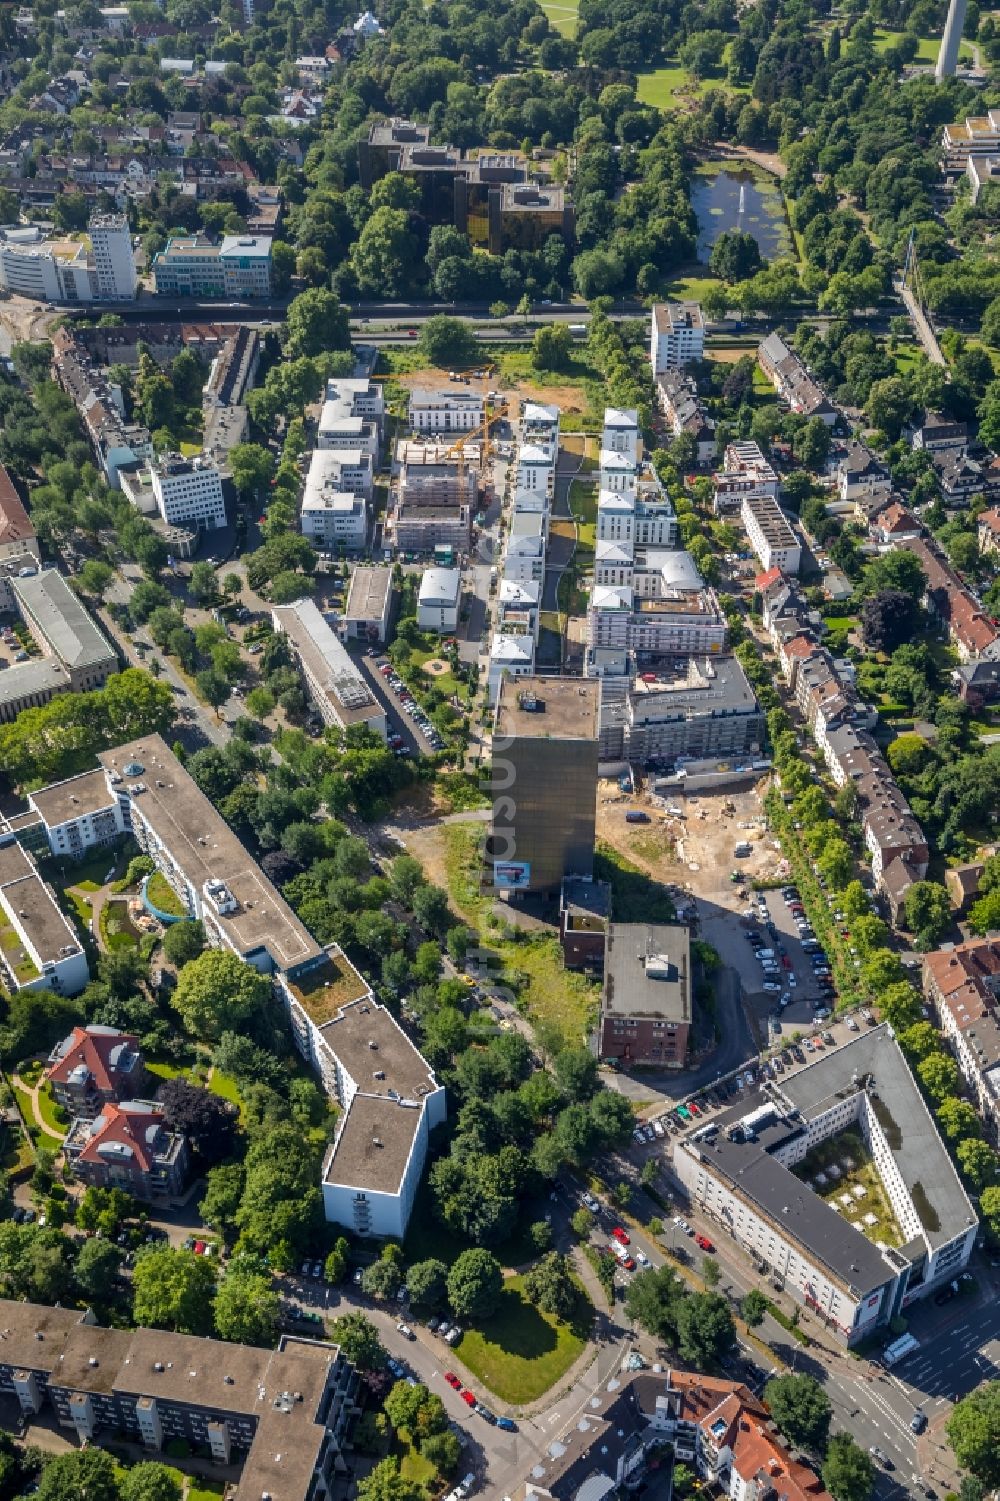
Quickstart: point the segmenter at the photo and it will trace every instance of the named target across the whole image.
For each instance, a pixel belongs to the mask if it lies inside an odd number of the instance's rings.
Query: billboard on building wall
[[[495,861],[493,868],[494,885],[498,888],[509,890],[525,889],[529,886],[531,865],[526,861]]]

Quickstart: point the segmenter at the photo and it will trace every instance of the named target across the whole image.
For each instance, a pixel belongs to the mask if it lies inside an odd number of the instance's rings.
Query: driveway
[[[351,654],[356,664],[363,673],[377,700],[385,710],[390,734],[399,734],[402,738],[406,749],[414,755],[431,756],[434,751],[415,722],[411,719],[398,695],[377,668],[390,660],[382,654],[371,658],[355,649]]]

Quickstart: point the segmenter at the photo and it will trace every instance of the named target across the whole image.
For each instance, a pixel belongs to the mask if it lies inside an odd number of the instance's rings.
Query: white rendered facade
[[[417,625],[422,630],[429,630],[442,635],[449,635],[457,630],[461,596],[461,570],[434,567],[424,571],[421,580],[417,605]]]
[[[783,574],[794,575],[798,573],[801,560],[801,546],[793,528],[782,512],[776,500],[771,495],[753,495],[744,499],[741,508],[741,518],[752,548],[765,572],[777,566]]]
[[[705,332],[704,319],[700,305],[693,302],[655,304],[651,313],[650,356],[654,377],[671,368],[681,367],[703,357]]]
[[[468,432],[482,426],[485,418],[485,401],[482,394],[469,391],[456,392],[445,389],[428,389],[416,388],[411,392],[409,406],[410,426],[418,433],[431,433]]]
[[[312,453],[303,496],[300,515],[301,532],[327,551],[340,547],[350,551],[358,551],[366,545],[368,530],[368,512],[364,489],[356,490],[349,481],[361,477],[362,482],[370,476],[370,456],[360,454],[355,450],[348,455],[341,451],[317,449]],[[360,465],[355,465],[355,458],[360,458]]]
[[[640,455],[640,436],[637,410],[632,409],[605,408],[604,423],[601,444],[602,451],[614,452],[625,456],[634,464],[638,463]]]
[[[203,458],[184,459],[169,455],[152,472],[152,487],[158,510],[163,520],[169,524],[188,524],[207,529],[219,528],[227,524],[221,476],[216,466]]]
[[[138,284],[138,280],[130,230],[127,217],[123,215],[99,215],[90,220],[89,231],[93,250],[96,282],[96,297],[106,301],[130,301],[134,299]]]

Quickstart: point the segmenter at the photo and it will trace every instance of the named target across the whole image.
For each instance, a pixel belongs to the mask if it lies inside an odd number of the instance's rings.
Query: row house
[[[696,459],[699,464],[709,464],[715,452],[716,440],[714,419],[709,415],[698,393],[695,380],[682,369],[669,369],[657,378],[657,398],[671,435],[677,437],[686,434],[694,440],[696,447]]]
[[[839,414],[818,383],[810,374],[803,363],[778,334],[768,335],[758,348],[758,363],[782,399],[786,401],[794,412],[807,417],[818,417],[828,426],[836,425]]]
[[[926,955],[923,964],[924,992],[936,1008],[939,1025],[947,1037],[966,1084],[973,1095],[994,1143],[1000,1138],[1000,942],[995,937],[964,943]]]
[[[1000,635],[990,618],[961,581],[953,569],[924,536],[901,544],[919,559],[927,580],[924,603],[942,622],[963,664],[984,657],[994,660],[1000,659]]]

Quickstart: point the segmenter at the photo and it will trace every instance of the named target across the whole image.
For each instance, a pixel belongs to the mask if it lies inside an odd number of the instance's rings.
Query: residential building
[[[361,473],[361,484],[371,481],[371,459],[359,450],[349,452],[319,449],[312,451],[300,508],[300,527],[302,534],[310,539],[319,550],[329,552],[356,552],[364,549],[368,539],[369,519],[366,496],[371,490],[355,490],[351,482]],[[360,458],[360,466],[355,468],[354,459]]]
[[[259,1501],[264,1494],[276,1501],[332,1501],[336,1476],[347,1473],[340,1446],[355,1413],[356,1374],[332,1343],[283,1335],[273,1350],[150,1329],[109,1329],[97,1325],[92,1312],[13,1301],[0,1304],[5,1339],[0,1360],[0,1390],[14,1399],[27,1422],[50,1405],[58,1422],[81,1444],[106,1441],[124,1435],[154,1454],[177,1442],[203,1449],[223,1464],[244,1462],[233,1501]]]
[[[498,633],[504,635],[527,634],[537,641],[540,621],[541,583],[533,580],[517,580],[507,577],[499,580],[496,599],[496,621]]]
[[[890,547],[917,539],[922,535],[922,527],[916,517],[899,500],[892,503],[876,511],[868,523],[869,533],[873,540],[882,547]]]
[[[494,801],[488,851],[494,887],[500,892],[558,892],[565,876],[592,876],[595,837],[600,683],[562,677],[509,680],[504,676],[499,683],[494,720],[492,766]]]
[[[961,698],[973,710],[1000,702],[1000,661],[977,659],[960,665],[951,676]]]
[[[410,425],[414,432],[438,435],[467,432],[481,428],[484,424],[486,407],[484,394],[471,389],[450,390],[446,387],[432,388],[415,387],[410,393],[408,412]]]
[[[339,984],[336,976],[329,985],[286,996],[295,1043],[320,1074],[328,1094],[337,1099],[341,1108],[336,1134],[323,1162],[322,1185],[326,1219],[362,1236],[404,1238],[426,1159],[430,1132],[446,1119],[445,1088],[391,1014],[368,996],[342,1004],[338,997]]]
[[[660,658],[722,653],[727,641],[727,625],[714,591],[706,587],[689,553],[649,549],[631,566],[631,584],[594,585],[588,600],[585,675],[601,676],[609,671],[623,673],[622,653],[632,652],[644,663]],[[627,567],[629,559],[624,554],[617,564],[605,554],[601,568]],[[620,665],[608,668],[609,661]]]
[[[226,525],[226,514],[221,475],[217,466],[202,455],[189,458],[176,454],[165,454],[151,469],[151,486],[157,509],[163,521],[170,525],[192,525],[200,529],[215,529]]]
[[[101,688],[111,674],[118,671],[118,660],[111,646],[63,575],[53,568],[45,568],[26,576],[11,574],[1,581],[0,604],[4,608],[17,610],[42,656],[63,669],[68,676],[68,688],[75,692]],[[0,690],[12,684],[21,668],[16,665],[4,672]],[[42,664],[25,663],[24,667],[36,667]]]
[[[271,294],[271,238],[267,236],[226,236],[219,244],[202,234],[170,237],[165,249],[154,255],[152,268],[157,295],[176,297],[265,298]]]
[[[608,928],[598,1046],[600,1059],[614,1061],[627,1068],[636,1064],[678,1069],[686,1064],[693,1003],[689,934],[686,926],[612,923]]]
[[[923,991],[936,1008],[938,1021],[951,1047],[966,1084],[979,1109],[993,1143],[1000,1141],[1000,972],[1000,942],[995,938],[975,939],[925,955],[923,963]]]
[[[339,449],[360,450],[368,454],[374,464],[378,462],[384,419],[384,397],[381,387],[366,377],[354,378],[331,377],[327,384],[326,396],[317,429],[317,448],[322,449]]]
[[[980,549],[982,553],[1000,552],[1000,509],[992,508],[980,513],[977,522],[977,535]]]
[[[863,497],[874,499],[882,497],[888,500],[892,490],[892,482],[888,467],[861,443],[852,442],[847,445],[846,450],[836,461],[835,472],[837,494],[841,501],[855,501]]]
[[[766,739],[764,714],[740,664],[733,656],[707,657],[693,655],[683,660],[677,675],[657,674],[654,681],[646,681],[650,674],[636,677],[630,686],[608,675],[602,678],[599,750],[602,769],[633,765],[654,770],[682,770],[689,763],[712,757],[738,763],[761,755]]]
[[[134,301],[138,285],[138,280],[130,230],[127,216],[116,214],[93,215],[88,226],[93,251],[96,281],[95,298],[104,301]]]
[[[125,827],[174,889],[191,918],[202,921],[210,945],[224,947],[263,972],[294,978],[307,974],[326,963],[330,955],[311,936],[159,734],[150,734],[98,754],[98,759],[120,803]]]
[[[0,290],[54,304],[93,302],[96,294],[95,280],[86,245],[80,239],[44,239],[37,230],[9,228],[0,232]]]
[[[138,1037],[107,1026],[91,1025],[76,1027],[52,1049],[44,1076],[56,1100],[72,1118],[93,1119],[105,1103],[117,1103],[138,1098],[151,1082],[140,1050]]]
[[[650,357],[654,379],[669,370],[679,369],[704,357],[705,323],[701,307],[695,301],[654,304],[651,313]]]
[[[707,464],[713,458],[716,448],[715,421],[708,413],[698,393],[695,380],[681,369],[671,369],[658,376],[656,382],[658,403],[665,417],[672,436],[677,437],[687,433],[694,441],[696,446],[695,456],[697,464]]]
[[[346,731],[356,726],[363,726],[385,740],[387,733],[386,711],[375,696],[364,675],[321,614],[313,600],[307,598],[288,605],[272,607],[272,621],[275,631],[286,633],[294,659],[301,670],[310,702],[325,724]]]
[[[6,468],[0,463],[0,567],[13,564],[32,566],[40,562],[40,550],[35,530]]]
[[[612,891],[609,883],[585,877],[569,876],[563,880],[560,892],[559,930],[565,968],[598,971],[603,970],[610,921]]]
[[[886,1024],[865,1031],[811,1063],[715,1117],[712,1142],[686,1136],[673,1144],[674,1170],[695,1204],[752,1257],[760,1270],[823,1321],[837,1340],[849,1348],[885,1329],[905,1309],[952,1278],[969,1262],[979,1222],[891,1029]],[[896,1221],[893,1234],[875,1220],[880,1239],[859,1208],[830,1204],[803,1173],[794,1172],[814,1148],[849,1131],[855,1132],[877,1172]]]
[[[154,453],[150,432],[140,424],[126,422],[124,403],[120,389],[111,385],[91,357],[81,337],[83,330],[55,329],[52,338],[54,376],[60,385],[76,404],[97,462],[113,487],[121,488],[121,472],[153,459]]]
[[[421,577],[417,606],[417,625],[422,630],[434,632],[441,635],[452,635],[457,630],[460,609],[462,586],[462,578],[460,569],[433,567],[425,570]]]
[[[494,633],[490,645],[487,691],[487,701],[490,706],[496,705],[502,682],[529,679],[535,675],[536,634],[523,629],[511,630],[499,630]]]
[[[964,450],[968,443],[968,428],[967,423],[951,419],[939,413],[926,412],[921,423],[912,430],[911,441],[914,450],[932,453],[948,450]]]
[[[979,894],[979,885],[987,856],[983,854],[981,858],[949,868],[945,871],[944,882],[952,904],[957,916],[963,916],[972,902]],[[996,846],[991,846],[989,853],[996,853]]]
[[[971,116],[960,122],[945,124],[942,133],[942,166],[947,175],[956,177],[966,170],[972,155],[989,157],[1000,148],[1000,109],[994,107],[981,116]]]
[[[452,547],[457,554],[467,553],[471,545],[472,518],[478,504],[479,477],[474,463],[467,458],[468,449],[460,455],[451,455],[446,444],[407,442],[399,445],[397,451],[398,475],[395,488],[395,505],[391,500],[386,532],[399,551],[427,554],[442,546]]]
[[[31,855],[17,843],[12,842],[0,847],[0,974],[7,991],[47,989],[68,996],[75,995],[85,987],[90,977],[86,956],[72,925],[62,912],[52,890],[42,878]]]
[[[185,1188],[190,1164],[189,1148],[185,1136],[167,1128],[163,1110],[149,1101],[131,1100],[123,1104],[103,1103],[93,1117],[74,1119],[64,1142],[65,1157],[76,1177],[90,1186],[123,1189],[135,1197],[147,1201],[155,1197],[179,1194]]]
[[[775,499],[768,495],[751,495],[744,499],[741,508],[741,518],[751,545],[764,571],[777,567],[784,573],[794,575],[798,573],[801,560],[801,546],[796,533]]]
[[[113,789],[109,789],[104,773],[99,769],[38,789],[28,795],[29,806],[39,818],[50,853],[61,860],[81,858],[93,849],[113,844],[124,834],[125,826],[122,811]]]
[[[634,465],[638,465],[641,454],[641,438],[637,409],[619,409],[610,407],[605,409],[601,446],[602,452],[611,452],[624,456]]]
[[[359,640],[384,646],[389,640],[395,594],[390,567],[359,566],[352,571],[346,604],[338,622],[338,630],[343,638]]]
[[[1000,152],[987,155],[970,154],[965,171],[970,184],[970,201],[975,206],[983,188],[1000,181]]]
[[[828,427],[836,424],[839,414],[818,383],[809,373],[804,364],[777,333],[772,333],[758,347],[758,362],[782,399],[787,401],[793,412],[809,417],[818,416]]]
[[[517,582],[533,581],[541,584],[544,578],[548,523],[548,507],[535,510],[515,509],[511,515],[504,562],[504,577]]]
[[[717,515],[726,515],[739,510],[745,500],[750,497],[769,496],[777,500],[781,493],[780,479],[755,440],[728,443],[725,453],[722,470],[713,475],[714,498],[713,507]]]
[[[927,583],[924,599],[925,604],[944,624],[961,662],[968,663],[983,656],[996,661],[1000,656],[1000,634],[987,614],[961,581],[950,564],[945,561],[929,538],[921,537],[899,544],[917,557],[923,568]]]

